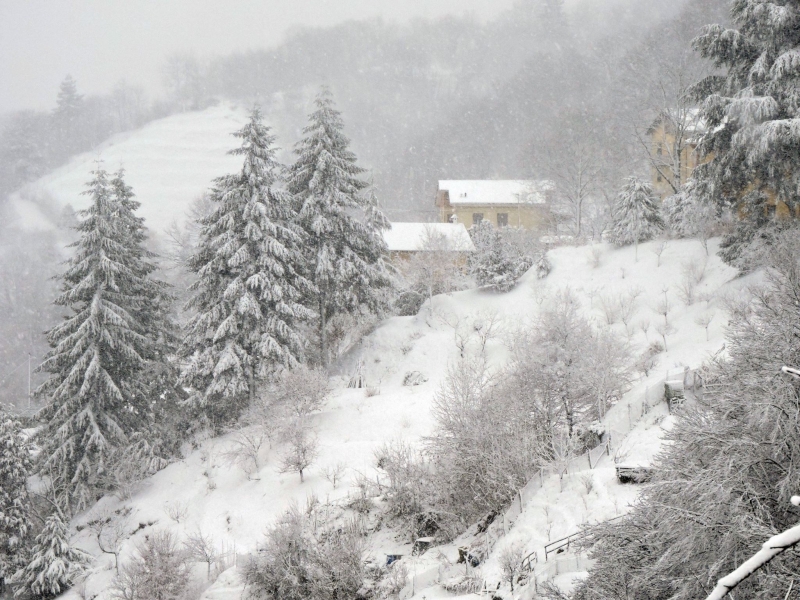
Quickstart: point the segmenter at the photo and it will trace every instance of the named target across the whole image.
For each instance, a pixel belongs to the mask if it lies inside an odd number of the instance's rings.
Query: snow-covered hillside
[[[246,119],[245,111],[221,105],[202,111],[179,114],[152,122],[141,129],[116,135],[93,151],[73,157],[67,164],[16,192],[11,199],[21,227],[28,229],[47,229],[53,226],[38,205],[43,200],[63,207],[68,204],[77,210],[88,205],[88,198],[81,195],[98,160],[102,161],[107,170],[114,171],[121,167],[126,169],[126,180],[133,188],[141,205],[140,213],[149,228],[156,232],[162,231],[175,220],[182,221],[189,205],[209,187],[213,178],[240,168],[242,160],[225,154],[237,145],[231,134],[242,126]]]
[[[143,483],[128,502],[106,497],[90,515],[81,515],[71,524],[76,528],[100,510],[114,511],[124,505],[130,508],[129,527],[134,533],[124,547],[123,561],[142,537],[157,528],[173,529],[180,536],[200,530],[217,544],[244,554],[255,550],[267,526],[293,502],[302,502],[313,493],[323,502],[347,495],[359,475],[375,478],[373,450],[386,441],[399,439],[416,444],[433,429],[430,403],[452,363],[462,353],[485,341],[488,357],[498,368],[508,358],[506,340],[516,330],[530,325],[555,292],[570,288],[581,302],[583,311],[601,327],[608,326],[629,340],[636,356],[661,335],[656,330],[666,296],[669,327],[666,333],[667,348],[648,377],[637,380],[623,402],[608,414],[609,429],[633,430],[626,440],[618,440],[617,447],[628,442],[628,452],[650,455],[658,448],[660,434],[671,423],[664,408],[657,408],[640,421],[626,410],[625,403],[639,400],[649,386],[660,385],[667,369],[680,366],[696,367],[722,347],[725,322],[724,298],[748,283],[715,256],[716,242],[711,242],[708,255],[697,240],[669,241],[659,260],[654,251],[659,242],[639,245],[637,261],[634,247],[618,249],[607,245],[557,248],[548,254],[554,269],[545,279],[538,280],[534,269],[508,294],[474,290],[437,297],[415,317],[395,317],[383,323],[334,368],[332,400],[313,418],[320,442],[320,455],[302,484],[298,475],[278,473],[279,446],[263,453],[261,470],[251,480],[222,456],[231,439],[225,437],[206,440],[198,448]],[[591,473],[592,491],[576,473],[564,481],[548,480],[526,502],[510,533],[497,544],[496,551],[511,543],[521,543],[527,551],[540,550],[545,542],[573,532],[583,522],[599,521],[622,513],[636,494],[636,487],[617,484],[612,463],[608,460]],[[85,592],[102,596],[113,575],[113,557],[101,553],[85,529],[76,536],[75,543],[98,557]],[[240,598],[241,586],[230,569],[202,597],[206,599]],[[401,547],[408,551],[407,540],[395,540],[384,532],[370,541],[370,552],[377,557]],[[347,377],[361,365],[370,389],[346,389]],[[335,487],[324,476],[325,468],[341,463],[347,466],[343,482]],[[616,302],[635,297],[627,325],[612,314]],[[481,567],[487,580],[498,580],[497,552]],[[687,276],[695,280],[692,303],[680,299]],[[423,588],[435,578],[415,586],[415,595],[429,598],[446,593]],[[187,514],[176,520],[168,514],[184,506]],[[412,372],[420,385],[403,385]],[[707,331],[700,323],[703,317],[711,317]]]

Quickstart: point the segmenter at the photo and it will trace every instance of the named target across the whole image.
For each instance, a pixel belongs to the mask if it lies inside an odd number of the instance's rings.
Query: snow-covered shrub
[[[412,447],[403,441],[397,440],[383,445],[375,451],[376,466],[386,477],[384,493],[387,503],[388,515],[403,519],[419,513],[430,504],[431,491],[430,480],[430,473],[420,454]]]
[[[249,597],[288,600],[337,600],[356,597],[356,592],[362,587],[364,576],[362,557],[364,542],[360,528],[353,522],[337,527],[315,527],[313,518],[295,506],[289,509],[267,533],[264,543],[244,567],[244,577]]]
[[[521,334],[515,341],[510,373],[506,377],[520,387],[519,392],[538,405],[538,409],[557,416],[557,420],[548,419],[552,427],[564,425],[570,438],[578,424],[591,422],[603,416],[608,407],[621,397],[629,382],[629,355],[627,345],[607,328],[597,332],[588,320],[581,315],[576,298],[568,289],[556,295],[543,310],[534,328]]]
[[[380,583],[380,592],[382,598],[396,598],[402,590],[406,587],[408,580],[408,569],[403,562],[398,560],[394,562],[386,567],[386,574]]]
[[[405,374],[403,379],[402,386],[413,386],[420,385],[428,381],[428,378],[422,373],[418,371],[410,371]]]
[[[297,418],[304,418],[315,412],[320,410],[330,395],[331,389],[327,372],[320,368],[312,368],[305,365],[299,365],[293,369],[283,371],[278,379],[268,390],[267,394],[271,399],[273,408],[281,407],[290,415]]]
[[[434,398],[433,411],[437,428],[428,441],[427,451],[431,458],[436,492],[434,503],[438,512],[431,515],[445,531],[439,533],[443,537],[450,537],[459,533],[470,523],[489,512],[501,510],[546,458],[546,449],[540,431],[542,423],[535,411],[526,406],[526,398],[511,387],[503,389],[490,376],[483,362],[466,358],[451,367],[444,383]]]
[[[618,246],[623,246],[647,241],[663,228],[663,222],[660,215],[659,206],[650,184],[635,177],[628,177],[625,182],[617,197],[612,216],[613,223],[608,239]]]
[[[115,578],[110,589],[110,597],[116,600],[190,600],[193,596],[190,587],[190,570],[186,554],[179,548],[175,535],[171,532],[163,530],[151,533],[137,546],[135,554],[121,567],[119,575]]]
[[[514,584],[520,572],[522,560],[525,556],[525,549],[520,543],[506,545],[501,551],[499,557],[498,562],[505,579],[509,584],[512,592],[514,591]]]
[[[519,247],[509,242],[503,234],[503,230],[495,228],[489,220],[483,220],[469,230],[470,235],[475,246],[475,251],[470,254],[468,261],[469,272],[475,279],[479,286],[487,286],[500,291],[507,291],[514,287],[519,278],[535,263],[533,257],[522,252]]]
[[[664,347],[662,343],[658,341],[653,341],[637,360],[634,365],[634,369],[638,372],[648,376],[658,363],[658,355],[664,352]]]
[[[552,269],[552,264],[545,253],[536,261],[536,271],[538,279],[543,279],[547,277]]]
[[[417,314],[427,298],[426,296],[413,289],[402,290],[395,301],[394,310],[400,316],[413,316]]]

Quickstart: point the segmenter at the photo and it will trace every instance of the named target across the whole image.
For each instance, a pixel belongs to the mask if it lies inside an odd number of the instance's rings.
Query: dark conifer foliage
[[[368,184],[360,177],[365,171],[356,164],[357,158],[349,148],[350,141],[343,133],[344,124],[339,111],[335,108],[331,92],[324,87],[315,100],[316,109],[309,117],[309,124],[303,129],[304,137],[296,146],[297,161],[290,168],[288,178],[290,192],[294,194],[298,212],[298,221],[306,236],[307,273],[314,286],[312,305],[317,311],[320,360],[326,366],[330,358],[327,337],[327,324],[332,317],[341,313],[354,313],[363,305],[372,310],[379,310],[383,301],[379,291],[392,283],[383,259],[387,249],[381,233],[389,224],[380,212],[374,197],[367,192]]]
[[[148,363],[162,360],[166,318],[161,312],[168,302],[165,286],[151,277],[155,267],[148,252],[143,248],[144,234],[143,223],[133,214],[138,205],[119,172],[111,182],[103,168],[98,168],[84,193],[91,197],[92,205],[79,213],[82,220],[77,228],[80,237],[73,245],[75,251],[61,277],[63,291],[55,300],[56,305],[65,307],[69,313],[62,322],[47,333],[51,349],[39,368],[50,375],[37,392],[45,397],[47,404],[38,415],[46,422],[38,437],[41,446],[40,469],[62,485],[75,505],[83,507],[93,500],[93,493],[108,469],[116,451],[128,443],[132,434],[146,430],[148,426],[148,400],[142,393],[142,373]]]
[[[290,196],[279,188],[281,167],[275,159],[274,137],[263,123],[260,110],[254,109],[245,127],[234,134],[242,145],[230,153],[243,157],[242,171],[218,178],[211,193],[217,209],[201,221],[203,229],[198,249],[190,261],[190,269],[200,277],[192,287],[194,295],[187,306],[194,312],[181,353],[188,361],[182,380],[194,389],[193,403],[205,409],[214,422],[235,417],[244,401],[253,399],[259,381],[270,379],[282,369],[293,367],[303,359],[303,346],[298,330],[299,324],[313,316],[300,302],[302,295],[310,293],[311,285],[303,276],[302,233],[292,222],[292,201]]]
[[[800,98],[798,82],[800,75],[800,7],[795,0],[736,0],[730,4],[733,29],[715,25],[706,26],[701,36],[694,40],[694,46],[704,58],[711,60],[723,73],[707,77],[695,87],[694,94],[702,103],[702,115],[709,128],[698,150],[709,160],[695,169],[696,193],[703,198],[734,209],[741,220],[733,232],[723,241],[721,256],[729,263],[746,270],[762,263],[766,254],[763,250],[773,244],[772,230],[782,229],[791,224],[790,220],[780,218],[781,209],[776,210],[776,204],[797,218],[800,207]]]

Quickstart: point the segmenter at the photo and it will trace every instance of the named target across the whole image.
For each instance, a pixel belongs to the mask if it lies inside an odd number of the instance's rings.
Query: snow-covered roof
[[[439,191],[449,191],[449,200],[451,205],[464,204],[546,204],[545,192],[553,188],[552,182],[546,181],[524,180],[439,180]]]
[[[391,229],[383,232],[389,251],[397,252],[424,251],[431,247],[459,251],[474,251],[475,247],[463,223],[416,223],[402,222],[400,223],[392,223]]]
[[[666,109],[661,112],[650,127],[649,132],[652,133],[662,121],[666,119],[670,121],[673,127],[682,122],[684,134],[700,136],[707,131],[708,127],[700,112],[700,108],[689,108],[687,109]]]

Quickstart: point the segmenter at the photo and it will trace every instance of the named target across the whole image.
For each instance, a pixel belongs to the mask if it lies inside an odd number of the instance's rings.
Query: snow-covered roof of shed
[[[457,251],[474,251],[475,247],[463,223],[418,223],[403,222],[399,223],[392,223],[391,229],[383,232],[389,251],[402,252],[427,250],[426,245],[442,245],[445,249]]]
[[[439,180],[439,191],[448,190],[450,204],[506,204],[510,205],[525,204],[546,204],[545,192],[553,188],[552,182],[546,181],[524,180]]]

